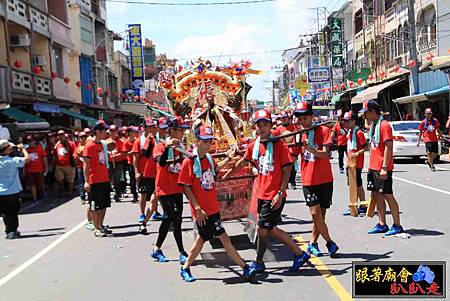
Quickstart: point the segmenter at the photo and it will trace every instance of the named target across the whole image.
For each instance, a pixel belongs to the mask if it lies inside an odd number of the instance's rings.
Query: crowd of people
[[[0,212],[5,223],[6,239],[20,238],[18,214],[20,209],[20,193],[22,189],[19,170],[23,169],[34,202],[38,203],[50,197],[66,197],[76,189],[83,204],[88,204],[86,211],[87,219],[86,229],[92,230],[95,237],[104,237],[112,234],[112,230],[104,224],[107,208],[111,207],[111,201],[120,202],[129,189],[134,203],[139,203],[139,233],[146,234],[148,221],[153,218],[161,221],[151,257],[159,263],[170,261],[161,250],[170,228],[179,251],[180,275],[187,282],[196,281],[190,269],[206,241],[218,237],[230,258],[243,269],[243,278],[249,280],[265,270],[264,256],[269,236],[279,240],[293,252],[293,261],[290,271],[297,271],[313,256],[323,256],[318,239],[323,238],[330,257],[334,257],[339,249],[326,223],[326,213],[332,204],[334,180],[330,160],[330,147],[337,142],[340,173],[345,171],[344,158],[346,154],[356,165],[356,179],[360,214],[368,210],[362,178],[365,151],[370,150],[369,169],[367,176],[367,188],[378,211],[378,223],[367,233],[372,234],[396,235],[404,231],[400,221],[399,206],[394,194],[392,173],[394,169],[392,127],[384,118],[379,104],[374,100],[364,101],[362,110],[358,112],[346,112],[333,127],[316,123],[311,103],[300,101],[291,112],[281,111],[277,120],[273,120],[271,112],[265,109],[255,112],[252,117],[255,136],[244,141],[247,146],[243,155],[234,148],[228,150],[224,159],[220,162],[210,154],[215,132],[211,127],[201,124],[194,128],[180,117],[145,118],[140,126],[117,127],[100,120],[94,127],[71,133],[63,130],[49,134],[41,141],[33,135],[24,136],[20,145],[14,145],[6,140],[0,140]],[[249,265],[243,260],[234,247],[221,222],[215,179],[222,168],[232,165],[225,177],[246,165],[255,167],[258,209],[256,259]],[[286,232],[278,227],[286,200],[288,185],[295,189],[295,179],[299,169],[303,193],[313,222],[312,235],[306,252],[302,251]],[[189,252],[185,251],[181,231],[184,195],[188,199],[198,235]],[[439,126],[429,109],[420,129],[427,145],[430,168],[434,169],[433,161]],[[192,130],[196,141],[189,150],[183,143],[185,132]],[[386,202],[393,216],[393,225],[389,227],[386,220]],[[360,126],[358,113],[362,114],[370,126]],[[299,131],[298,137],[277,137]],[[52,196],[46,191],[55,183]],[[162,209],[162,215],[158,211],[158,203]]]

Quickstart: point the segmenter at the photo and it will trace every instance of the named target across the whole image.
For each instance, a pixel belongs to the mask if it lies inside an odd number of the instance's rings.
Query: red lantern
[[[68,84],[70,83],[70,78],[69,77],[65,77],[64,80],[65,83]]]
[[[432,61],[434,57],[435,56],[431,53],[429,53],[426,58],[428,61]]]
[[[328,87],[327,91],[330,92],[332,91],[332,87]]]
[[[408,64],[410,68],[414,68],[416,65],[416,61],[414,60],[409,60]]]
[[[380,77],[383,79],[385,77],[385,73],[383,70],[379,72]]]
[[[110,93],[109,90],[106,90],[105,93],[106,96],[109,96]]]
[[[76,85],[79,89],[80,87],[81,89],[82,83],[79,79],[76,83]]]
[[[353,87],[354,83],[353,81],[349,81],[348,85],[351,87]]]
[[[341,90],[345,90],[346,88],[346,87],[345,83],[342,83],[341,86]]]
[[[51,79],[53,80],[57,78],[57,73],[53,71],[51,73]]]
[[[98,87],[96,90],[98,94],[102,94],[103,90],[101,87]]]
[[[374,77],[371,73],[368,77],[368,80],[372,81],[373,79],[374,81]]]
[[[337,84],[334,86],[334,90],[337,91],[338,91],[339,87],[339,85]]]
[[[361,85],[363,84],[364,80],[362,78],[358,78],[358,84]]]
[[[91,89],[91,85],[90,84],[86,84],[86,86],[85,86],[87,91],[90,91]]]
[[[23,66],[23,62],[19,60],[17,60],[14,62],[14,66],[17,68],[22,68]]]
[[[112,94],[116,97],[118,96],[118,92],[116,91]]]
[[[32,71],[37,75],[39,75],[40,74],[42,70],[41,67],[37,66],[36,66],[34,67],[33,67]]]

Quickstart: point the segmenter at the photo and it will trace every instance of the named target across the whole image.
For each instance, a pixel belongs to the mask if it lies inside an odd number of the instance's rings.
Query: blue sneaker
[[[367,207],[365,206],[361,207],[359,207],[358,210],[359,214],[366,214],[367,210]]]
[[[243,269],[243,276],[246,281],[250,281],[252,278],[250,274],[250,266],[247,264],[246,264]]]
[[[167,262],[170,260],[166,257],[165,257],[162,251],[163,250],[157,250],[152,252],[151,256],[155,261],[160,262]]]
[[[138,222],[140,223],[144,223],[145,219],[145,214],[141,214],[139,217]]]
[[[329,255],[331,258],[335,257],[336,253],[339,249],[339,248],[335,242],[331,241],[332,242],[327,242],[326,244],[329,254]]]
[[[162,220],[162,216],[159,212],[155,212],[152,216],[152,219],[155,220]]]
[[[196,279],[191,273],[190,268],[184,270],[182,266],[180,269],[180,275],[184,281],[185,280],[187,282],[192,282],[196,281]]]
[[[323,254],[320,250],[318,244],[319,243],[311,243],[313,244],[308,244],[307,248],[307,252],[310,254],[312,254],[317,257],[323,256]]]
[[[264,263],[258,263],[254,261],[250,266],[249,269],[249,278],[252,278],[256,276],[256,275],[264,272],[266,268]]]
[[[368,234],[373,234],[384,233],[388,231],[389,229],[387,225],[385,225],[383,226],[378,223],[377,222],[376,226],[369,230],[368,229]]]
[[[396,234],[403,233],[404,231],[404,230],[402,226],[398,226],[394,224],[385,234],[385,236],[391,236]]]
[[[184,265],[187,260],[188,256],[189,255],[185,252],[181,252],[183,253],[180,253],[179,257],[179,261],[181,265]]]
[[[294,272],[298,270],[309,260],[311,256],[306,252],[304,252],[300,255],[296,256],[294,256],[293,264],[289,269],[290,272]]]

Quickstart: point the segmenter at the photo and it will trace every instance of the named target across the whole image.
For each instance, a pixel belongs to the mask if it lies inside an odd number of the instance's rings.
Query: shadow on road
[[[21,234],[21,235],[19,239],[36,238],[48,237],[60,235],[64,234],[66,232],[57,232],[57,233],[39,234]]]
[[[21,215],[36,214],[48,212],[70,201],[75,200],[79,201],[81,200],[77,197],[71,196],[70,197],[60,198],[48,199],[37,205],[30,205],[30,203],[24,203],[22,204],[23,210],[22,208],[19,214]]]
[[[374,261],[378,260],[387,259],[391,257],[390,255],[394,252],[390,251],[382,254],[362,253],[342,253],[338,252],[336,255],[336,258],[353,259],[362,259],[366,261]]]
[[[412,236],[438,236],[443,235],[446,233],[440,231],[425,229],[407,229],[409,230],[404,231],[408,233]]]

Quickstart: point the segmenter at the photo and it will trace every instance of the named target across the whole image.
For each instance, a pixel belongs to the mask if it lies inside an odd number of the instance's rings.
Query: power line
[[[232,1],[212,2],[191,2],[193,3],[185,2],[151,2],[131,0],[104,0],[102,1],[113,3],[139,4],[142,5],[165,6],[209,6],[234,5],[257,4],[262,3],[275,2],[275,0],[252,0],[236,1],[230,2]]]

